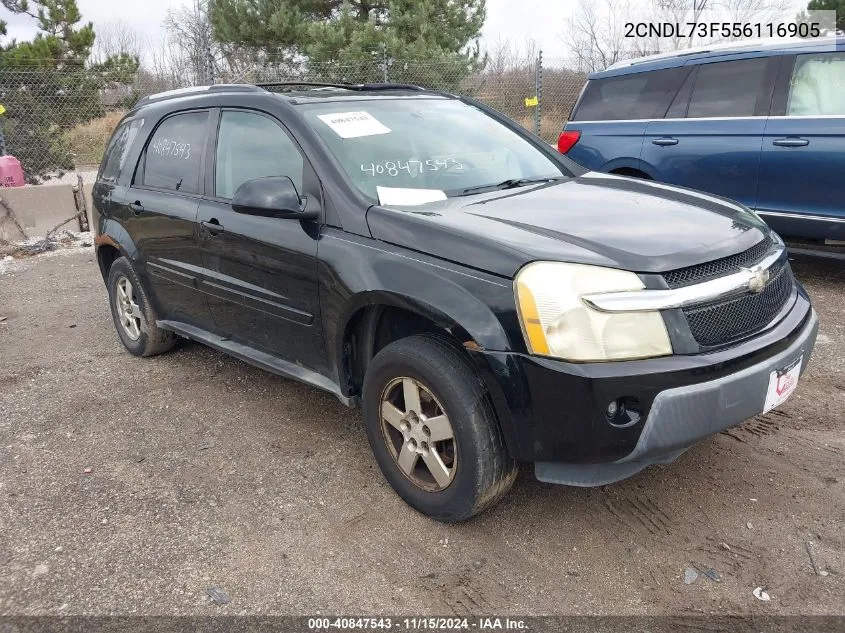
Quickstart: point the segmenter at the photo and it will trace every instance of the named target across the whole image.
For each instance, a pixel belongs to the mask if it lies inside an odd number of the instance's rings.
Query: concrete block
[[[76,214],[72,186],[59,184],[0,189],[0,195],[12,209],[28,238],[45,236],[47,232],[61,222]],[[13,222],[6,218],[5,210],[0,209],[0,239],[11,241],[23,239]],[[74,219],[64,227],[74,231],[79,231],[78,221]],[[84,185],[89,206],[89,223],[91,207],[90,196],[91,185]]]

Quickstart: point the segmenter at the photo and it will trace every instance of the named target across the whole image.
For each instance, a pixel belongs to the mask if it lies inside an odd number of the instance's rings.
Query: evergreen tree
[[[4,8],[13,13],[29,15],[38,22],[39,33],[29,42],[12,41],[0,46],[0,101],[6,108],[3,123],[8,151],[20,159],[29,182],[38,182],[48,172],[72,169],[75,163],[67,148],[65,132],[79,124],[104,114],[100,96],[103,89],[130,83],[138,67],[138,58],[127,54],[114,55],[102,63],[86,67],[95,38],[92,22],[83,23],[76,0],[1,0]],[[6,35],[6,23],[0,20],[0,35]]]
[[[811,0],[806,8],[811,11],[816,10],[831,10],[836,11],[836,27],[838,31],[845,32],[845,0]]]
[[[478,66],[481,62],[478,41],[486,15],[485,0],[277,0],[211,0],[211,19],[215,36],[220,42],[240,44],[271,55],[288,63],[305,62],[313,77],[316,68],[323,74],[350,74],[354,80],[380,80],[387,64],[391,80],[407,81],[418,75],[417,71],[426,66],[406,64],[409,60],[428,62],[428,69],[438,65],[438,72],[424,83],[435,84],[438,77],[449,79],[452,84]],[[339,80],[342,76],[324,78]]]

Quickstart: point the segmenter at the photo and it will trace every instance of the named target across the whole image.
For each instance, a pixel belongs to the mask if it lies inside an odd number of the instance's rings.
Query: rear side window
[[[662,118],[688,70],[680,67],[615,77],[592,80],[588,83],[580,103],[572,120],[580,121],[624,120]]]
[[[845,115],[845,52],[809,54],[797,56],[790,84],[787,109],[786,114],[795,116],[830,115]]]
[[[120,175],[135,140],[144,123],[144,119],[135,119],[121,124],[114,133],[105,152],[98,180],[108,182],[116,182]]]
[[[232,198],[234,193],[243,182],[257,178],[273,176],[287,176],[292,180],[298,192],[302,190],[304,160],[296,145],[276,122],[263,115],[245,112],[224,111],[221,117],[216,158],[215,193],[217,197]]]
[[[140,176],[135,179],[145,186],[168,190],[190,193],[199,193],[199,177],[206,132],[207,112],[191,112],[172,116],[164,120],[155,131],[147,146]]]
[[[740,117],[753,116],[758,95],[764,81],[767,58],[751,59],[703,64],[699,68],[688,110],[687,116],[691,118],[722,117]]]

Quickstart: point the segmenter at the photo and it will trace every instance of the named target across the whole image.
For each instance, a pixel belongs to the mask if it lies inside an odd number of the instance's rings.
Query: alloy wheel
[[[417,486],[428,492],[438,492],[448,487],[455,478],[457,466],[457,448],[453,428],[445,411],[429,388],[419,381],[408,377],[400,377],[389,382],[382,392],[380,409],[382,435],[401,472]]]
[[[122,276],[117,279],[115,298],[115,302],[119,320],[127,336],[134,341],[140,337],[141,331],[141,320],[143,316],[136,299],[133,286],[130,280],[126,276]]]

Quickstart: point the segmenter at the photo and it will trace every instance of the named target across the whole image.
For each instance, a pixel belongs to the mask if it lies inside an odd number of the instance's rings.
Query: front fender
[[[402,308],[423,316],[453,333],[464,332],[466,339],[482,350],[511,350],[524,345],[516,313],[511,280],[461,267],[382,242],[329,229],[322,236],[319,248],[320,301],[326,347],[331,367],[336,368],[339,384],[344,384],[340,360],[347,327],[360,310],[373,305],[384,305]]]
[[[496,375],[502,368],[490,366],[487,351],[527,352],[516,310],[512,280],[467,268],[383,242],[326,228],[320,239],[318,258],[321,312],[328,360],[341,391],[347,390],[347,368],[343,365],[345,335],[357,314],[371,306],[394,306],[424,317],[453,334],[466,346],[493,401],[508,449],[515,455],[520,451],[518,430],[508,408],[500,405],[505,399],[501,382],[511,380],[520,384],[522,377]]]

